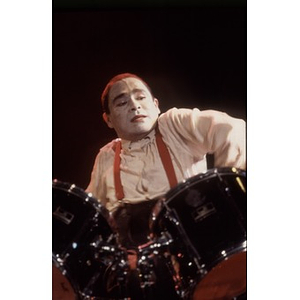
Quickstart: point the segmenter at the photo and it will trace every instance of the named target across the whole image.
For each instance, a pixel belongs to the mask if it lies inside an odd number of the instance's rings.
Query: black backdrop
[[[188,1],[171,5],[169,1],[147,3],[143,5],[127,2],[113,5],[104,1],[100,4],[95,1],[85,2],[76,1],[71,5],[65,1],[53,1],[53,113],[53,149],[52,156],[53,178],[78,185],[83,188],[87,186],[95,157],[100,147],[115,137],[114,132],[106,127],[101,116],[100,95],[107,81],[113,76],[122,72],[132,72],[142,77],[151,87],[155,95],[159,99],[162,112],[173,106],[180,107],[197,107],[201,109],[214,109],[225,111],[233,116],[246,119],[246,100],[247,18],[245,1],[213,1],[205,3]]]

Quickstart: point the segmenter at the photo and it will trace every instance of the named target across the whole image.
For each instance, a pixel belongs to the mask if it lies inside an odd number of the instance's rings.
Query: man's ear
[[[158,112],[159,114],[161,112],[159,106],[159,102],[157,98],[154,98],[153,101],[154,101],[156,108],[157,106]]]
[[[105,121],[109,128],[113,128],[113,126],[110,120],[110,119],[109,115],[104,112],[102,116],[104,121]]]

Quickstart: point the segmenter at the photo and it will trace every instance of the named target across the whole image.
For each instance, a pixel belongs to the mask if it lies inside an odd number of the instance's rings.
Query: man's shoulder
[[[109,165],[114,158],[116,146],[118,139],[115,139],[100,148],[96,158],[97,163],[101,165],[103,167]]]
[[[101,146],[100,153],[106,153],[115,152],[116,146],[118,142],[119,144],[120,140],[121,139],[117,138],[113,140],[102,147]]]
[[[185,118],[191,116],[192,116],[196,109],[197,112],[198,111],[200,110],[196,108],[191,109],[189,108],[180,108],[174,107],[170,109],[160,115],[159,120],[160,122],[169,121],[174,121],[177,119]]]

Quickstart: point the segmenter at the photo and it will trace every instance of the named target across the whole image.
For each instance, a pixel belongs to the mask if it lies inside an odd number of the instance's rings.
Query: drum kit
[[[139,246],[136,255],[135,271],[142,297],[138,300],[158,300],[151,291],[166,279],[172,282],[171,291],[179,299],[202,300],[235,299],[246,292],[246,218],[247,214],[246,191],[246,172],[235,168],[215,168],[193,177],[177,185],[158,200],[152,211],[149,221],[150,234],[147,243]],[[132,271],[126,250],[119,243],[114,218],[101,203],[76,185],[53,180],[52,257],[52,300],[84,300],[135,299],[130,292],[129,284]],[[165,267],[160,270],[156,268],[156,261],[163,262]]]

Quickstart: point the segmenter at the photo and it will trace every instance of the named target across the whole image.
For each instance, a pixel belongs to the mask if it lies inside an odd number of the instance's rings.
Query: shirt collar
[[[140,140],[136,141],[131,141],[122,139],[121,141],[122,143],[122,149],[129,151],[131,151],[136,149],[140,149],[147,145],[153,141],[155,137],[155,129],[153,129],[147,136]]]

